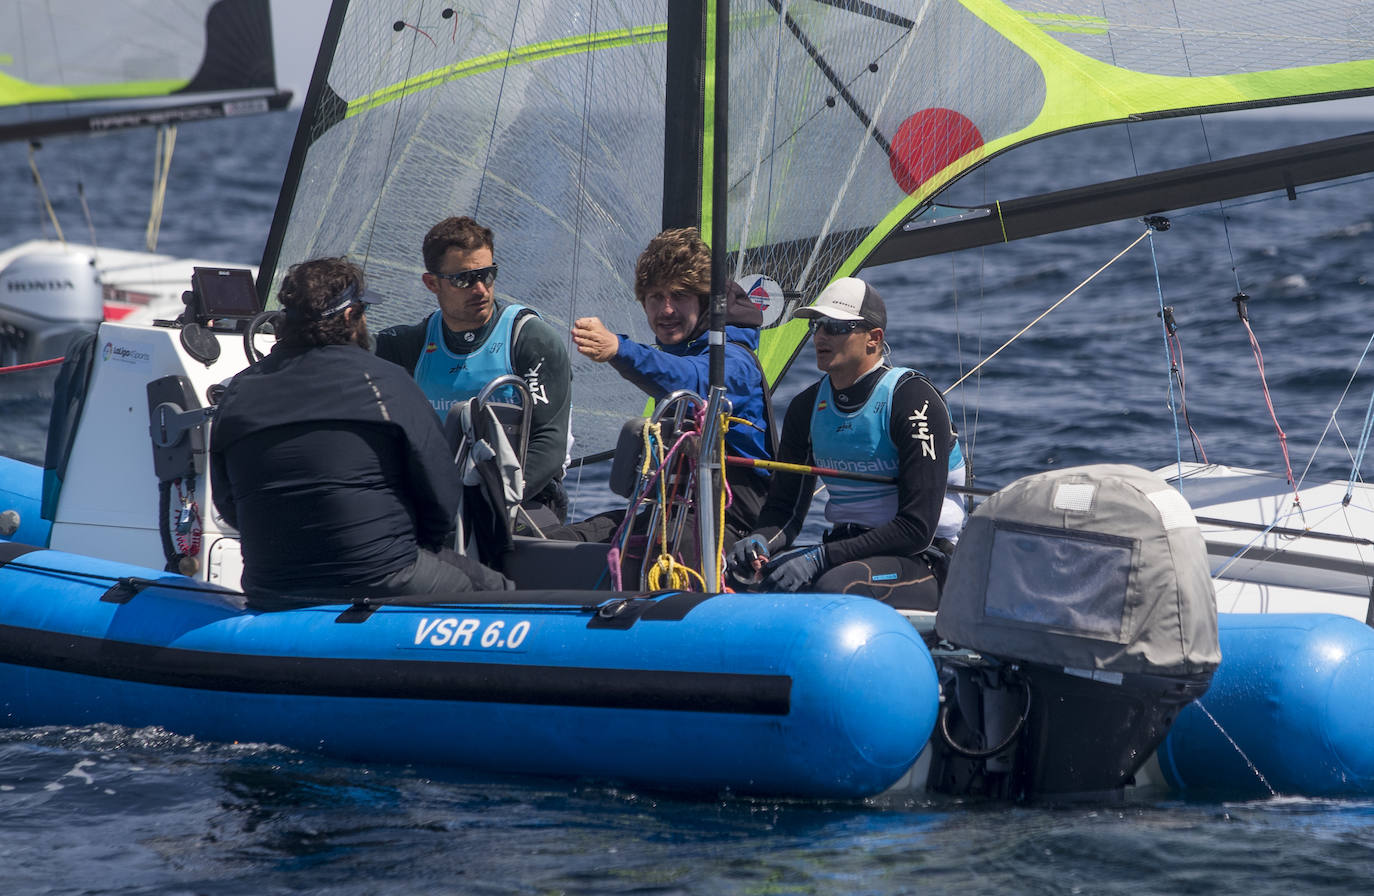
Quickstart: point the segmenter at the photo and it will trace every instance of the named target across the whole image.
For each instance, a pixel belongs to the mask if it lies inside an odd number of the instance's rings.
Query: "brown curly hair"
[[[433,226],[424,239],[422,250],[425,267],[430,273],[439,273],[439,268],[448,249],[457,248],[465,252],[471,252],[484,247],[494,252],[494,238],[491,230],[479,224],[471,217],[461,216],[446,218]]]
[[[666,229],[653,238],[638,258],[635,276],[635,296],[642,305],[649,292],[657,288],[694,293],[700,298],[702,313],[708,308],[711,289],[711,254],[709,246],[702,240],[696,227]]]
[[[361,296],[365,288],[364,274],[359,266],[342,257],[314,259],[292,265],[283,279],[277,298],[285,314],[283,320],[276,326],[278,341],[299,346],[323,346],[356,342],[364,348],[370,348],[370,340],[362,315],[349,316],[341,313],[321,318],[321,313],[335,304],[343,292],[352,285]]]

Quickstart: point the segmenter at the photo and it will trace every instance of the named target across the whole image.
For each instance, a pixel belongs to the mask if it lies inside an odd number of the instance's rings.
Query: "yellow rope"
[[[694,575],[705,591],[705,583],[697,572],[677,562],[669,552],[667,538],[669,511],[666,486],[667,472],[663,467],[665,462],[660,426],[655,424],[645,426],[643,430],[645,447],[642,471],[646,476],[650,469],[650,448],[652,443],[656,450],[654,455],[659,469],[658,483],[660,509],[658,527],[660,554],[646,575],[646,584],[651,591],[674,589],[681,590],[690,589]]]
[[[725,432],[731,422],[740,418],[724,417],[721,422],[717,457],[721,458],[721,468],[720,491],[716,502],[719,510],[716,532],[716,548],[712,561],[714,565],[714,579],[719,589],[723,580],[723,573],[726,489],[724,460],[725,454]]]
[[[700,574],[688,566],[678,563],[667,553],[660,555],[648,574],[647,583],[650,591],[668,590],[686,590],[690,588],[694,580],[704,592],[705,583]]]
[[[659,486],[660,492],[659,538],[660,544],[660,554],[646,576],[646,584],[650,590],[689,589],[695,581],[702,591],[706,590],[706,582],[702,573],[676,561],[669,552],[667,541],[667,520],[669,516],[666,487],[666,471],[662,470],[663,459],[660,441],[658,462],[660,466]],[[717,503],[718,507],[717,534],[724,533],[725,523],[726,486],[723,467]],[[709,561],[714,568],[716,581],[721,582],[723,574],[723,540],[718,537],[715,551]],[[739,418],[723,416],[719,433],[718,456],[724,457],[725,445],[725,432],[730,422],[749,423]],[[706,568],[707,558],[702,557],[702,566]],[[703,471],[698,470],[698,475],[704,475]],[[646,441],[646,459],[648,454]]]

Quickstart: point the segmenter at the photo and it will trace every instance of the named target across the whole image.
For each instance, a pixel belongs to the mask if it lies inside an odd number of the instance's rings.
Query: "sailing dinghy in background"
[[[10,3],[0,14],[0,141],[29,141],[38,220],[56,236],[0,248],[0,367],[60,358],[71,340],[92,331],[103,319],[150,325],[154,319],[177,317],[193,267],[225,267],[223,262],[172,257],[155,251],[178,125],[185,123],[285,109],[292,94],[277,88],[269,0],[201,0],[170,5],[146,0],[111,2]],[[155,173],[144,249],[98,246],[88,210],[82,228],[90,227],[90,244],[68,242],[57,209],[67,211],[66,228],[75,227],[86,197],[49,197],[43,186],[41,140],[107,133],[125,128],[147,128],[156,131]],[[23,203],[15,196],[8,197],[9,214],[17,214]]]
[[[978,508],[951,572],[952,616],[902,615],[872,600],[837,595],[599,592],[605,547],[522,540],[510,570],[521,590],[431,603],[356,601],[350,606],[265,606],[236,592],[241,565],[234,533],[213,517],[203,469],[208,388],[249,363],[256,317],[201,294],[195,340],[182,329],[103,323],[88,377],[75,371],[46,468],[1,466],[12,540],[0,571],[0,699],[14,724],[147,723],[209,738],[272,741],[346,756],[629,781],[642,786],[789,796],[863,797],[894,786],[1001,797],[1120,792],[1156,748],[1164,784],[1245,788],[1253,779],[1207,777],[1219,754],[1189,721],[1202,691],[1224,729],[1284,732],[1265,779],[1306,794],[1374,792],[1374,751],[1356,707],[1371,678],[1374,632],[1352,620],[1310,615],[1216,616],[1206,544],[1188,503],[1157,474],[1105,464],[1018,481]],[[1028,141],[1104,124],[1374,93],[1374,48],[1363,3],[1314,2],[1281,16],[1263,3],[1184,3],[1122,2],[686,2],[437,4],[334,2],[257,283],[260,308],[292,261],[345,253],[365,266],[370,286],[388,296],[373,325],[415,321],[432,308],[415,284],[419,245],[432,222],[463,212],[494,228],[504,295],[535,308],[557,327],[588,313],[638,340],[651,339],[632,294],[633,259],[663,226],[699,225],[716,253],[717,283],[765,274],[783,287],[767,304],[760,360],[775,383],[798,354],[807,331],[788,314],[839,275],[952,247],[944,239],[980,226],[979,244],[1360,173],[1374,167],[1368,134],[1345,156],[1327,146],[1143,177],[1062,214],[1013,216],[1059,194],[951,211],[934,203],[942,191],[980,165]],[[623,422],[644,412],[643,396],[610,369],[575,357],[573,430],[583,459],[609,453]],[[1309,671],[1244,694],[1233,683],[1269,666]],[[1163,190],[1169,176],[1191,183],[1182,193]],[[1044,551],[1073,563],[1036,565]]]

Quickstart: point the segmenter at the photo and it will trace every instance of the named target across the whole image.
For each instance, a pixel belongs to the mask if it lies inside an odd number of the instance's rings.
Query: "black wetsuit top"
[[[898,450],[898,510],[891,521],[851,536],[827,541],[827,554],[831,567],[859,559],[882,555],[912,557],[929,546],[939,522],[946,488],[951,440],[938,439],[934,458],[922,453],[916,421],[924,419],[930,433],[952,432],[944,401],[935,387],[925,377],[914,373],[903,378],[894,389],[888,427]],[[760,514],[756,531],[767,539],[773,552],[793,542],[801,530],[815,489],[815,476],[775,472],[766,504]],[[778,460],[789,463],[814,464],[811,446],[811,417],[820,385],[819,381],[792,399],[785,417],[779,443]],[[842,413],[851,413],[862,407],[888,368],[880,365],[846,390],[834,390],[835,405]]]
[[[236,375],[222,398],[211,428],[210,471],[215,505],[223,519],[240,531],[244,563],[243,589],[281,593],[358,585],[405,568],[416,560],[417,548],[438,549],[452,530],[461,486],[434,409],[408,374],[353,344],[306,348],[278,345],[266,358]]]

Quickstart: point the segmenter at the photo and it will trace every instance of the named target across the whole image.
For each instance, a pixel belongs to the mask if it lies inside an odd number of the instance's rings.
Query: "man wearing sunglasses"
[[[797,311],[795,316],[810,320],[817,367],[827,375],[793,399],[784,418],[778,460],[863,474],[883,481],[822,476],[830,496],[824,515],[833,525],[820,544],[778,553],[793,542],[801,530],[814,491],[814,476],[775,472],[756,531],[735,544],[728,564],[737,579],[748,582],[761,574],[763,590],[863,593],[904,609],[936,610],[946,557],[963,523],[964,510],[956,495],[946,495],[946,483],[964,484],[964,460],[941,392],[919,372],[885,364],[886,303],[872,286],[857,278],[840,278],[823,290],[813,305]]]
[[[527,518],[541,529],[566,521],[567,497],[561,483],[568,458],[571,399],[571,370],[566,347],[558,332],[529,307],[496,299],[493,286],[498,272],[492,231],[466,216],[444,219],[429,230],[422,247],[426,270],[420,279],[437,300],[438,310],[418,324],[392,327],[377,333],[377,355],[410,370],[442,420],[452,406],[474,397],[489,383],[501,375],[515,374],[525,379],[533,406],[524,468],[525,494],[517,531],[521,531]],[[493,397],[502,401],[510,397],[499,392]]]

